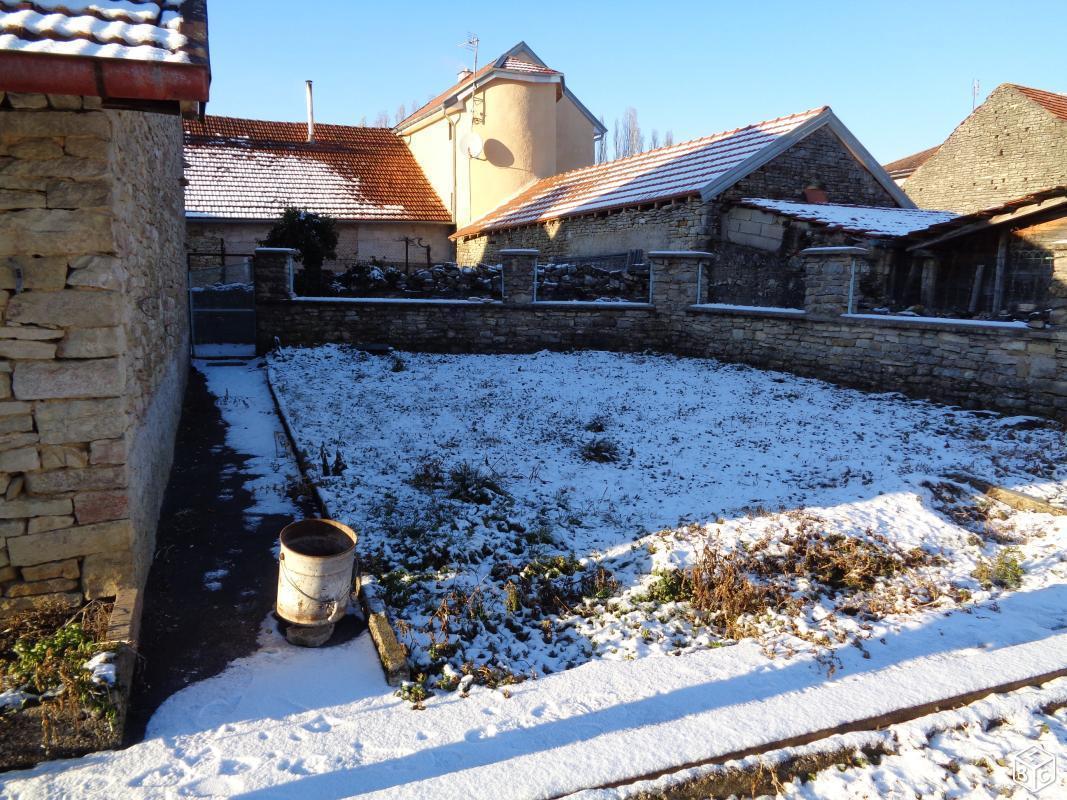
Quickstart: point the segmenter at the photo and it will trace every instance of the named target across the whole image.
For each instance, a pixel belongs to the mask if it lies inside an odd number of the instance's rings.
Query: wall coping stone
[[[602,310],[608,310],[617,309],[621,310],[630,309],[644,309],[649,310],[655,308],[654,304],[645,302],[627,301],[612,301],[608,302],[575,300],[569,301],[543,301],[539,300],[529,304],[533,308],[543,307],[570,308],[584,308]]]
[[[659,251],[651,251],[646,255],[650,258],[713,258],[712,254],[705,251],[672,251],[663,250]]]
[[[867,248],[852,246],[827,246],[823,247],[810,247],[800,251],[800,255],[804,256],[815,255],[869,255],[871,251]]]
[[[474,300],[455,298],[400,298],[378,297],[327,297],[299,296],[295,295],[289,299],[295,302],[357,304],[367,304],[442,305],[481,306],[503,306],[504,302],[497,300]]]
[[[768,307],[742,306],[723,304],[695,304],[688,307],[689,311],[700,313],[707,313],[731,316],[747,316],[789,318],[793,319],[806,317],[807,313],[802,309],[792,309]]]
[[[535,248],[511,248],[507,249],[498,250],[498,254],[504,256],[526,255],[527,256],[531,255],[535,256],[539,254],[539,249]]]
[[[276,253],[287,253],[295,255],[299,253],[298,249],[289,248],[259,247],[257,247],[254,252],[259,253],[259,252]]]

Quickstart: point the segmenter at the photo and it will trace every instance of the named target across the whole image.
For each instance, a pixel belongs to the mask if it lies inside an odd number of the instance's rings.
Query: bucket
[[[302,626],[331,626],[345,615],[352,587],[357,535],[351,528],[336,521],[324,519],[309,519],[292,523],[283,529],[280,536],[279,574],[276,609],[278,616],[287,621]]]

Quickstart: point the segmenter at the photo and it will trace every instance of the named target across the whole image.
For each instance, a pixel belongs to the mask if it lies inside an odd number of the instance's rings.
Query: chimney
[[[803,189],[803,195],[806,202],[814,204],[825,204],[829,202],[829,197],[824,185],[820,182],[813,182]]]
[[[459,70],[457,77],[457,82],[461,83],[469,78],[473,73],[469,68],[464,67]]]
[[[314,142],[315,123],[314,120],[312,80],[306,80],[306,87],[307,117],[307,142]]]

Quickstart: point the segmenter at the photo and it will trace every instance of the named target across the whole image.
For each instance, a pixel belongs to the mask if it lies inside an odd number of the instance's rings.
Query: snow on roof
[[[746,198],[740,201],[740,205],[764,210],[848,232],[890,237],[901,237],[956,218],[957,214],[946,211],[829,204],[818,204],[758,198]]]
[[[258,220],[277,217],[285,207],[295,207],[345,220],[406,220],[449,223],[451,218],[407,147],[390,129],[316,124],[314,142],[306,142],[306,124],[275,122],[208,116],[203,121],[185,120],[186,210],[187,216]]]
[[[634,206],[669,199],[695,195],[712,182],[809,121],[829,110],[826,106],[763,122],[565,173],[541,180],[486,216],[454,235],[459,236],[483,231],[523,225],[602,210]]]
[[[59,55],[195,64],[207,64],[206,26],[203,22],[203,0],[12,0],[0,0],[0,50]]]

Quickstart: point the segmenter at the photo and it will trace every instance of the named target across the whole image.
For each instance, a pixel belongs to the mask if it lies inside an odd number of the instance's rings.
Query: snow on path
[[[262,649],[216,677],[191,686],[168,700],[150,723],[147,741],[123,751],[45,764],[29,772],[9,774],[0,791],[3,798],[230,796],[251,798],[428,797],[445,799],[550,797],[740,750],[757,744],[1056,669],[1067,663],[1067,614],[1067,587],[1054,586],[1004,597],[999,612],[956,613],[887,638],[886,644],[869,643],[870,659],[851,647],[839,652],[844,668],[831,679],[809,658],[769,662],[752,642],[670,658],[623,662],[599,661],[512,688],[513,696],[476,687],[468,699],[453,695],[417,712],[392,695],[377,668],[367,636],[328,650],[298,650],[267,628]]]
[[[291,452],[271,396],[262,360],[253,358],[245,364],[238,362],[216,362],[194,358],[193,367],[204,375],[208,389],[214,396],[227,427],[226,444],[234,450],[250,457],[241,470],[248,478],[244,486],[253,494],[254,504],[246,511],[250,514],[263,515],[271,514],[294,515],[300,513],[286,494],[287,484],[299,478],[299,469]]]

